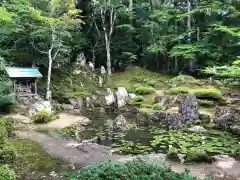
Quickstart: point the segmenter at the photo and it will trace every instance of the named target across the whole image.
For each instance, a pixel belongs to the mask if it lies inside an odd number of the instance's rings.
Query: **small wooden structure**
[[[33,96],[37,95],[37,80],[42,77],[42,75],[39,71],[38,68],[31,68],[13,67],[6,67],[5,69],[8,75],[11,79],[13,83],[13,92],[16,96],[20,97],[24,97]]]

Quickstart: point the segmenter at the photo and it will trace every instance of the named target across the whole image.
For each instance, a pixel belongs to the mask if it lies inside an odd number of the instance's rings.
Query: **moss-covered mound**
[[[173,88],[170,88],[169,91],[170,94],[185,94],[190,93],[195,94],[197,98],[204,99],[211,99],[218,100],[222,99],[222,95],[221,91],[215,88],[195,88],[195,89],[187,87],[177,87]]]

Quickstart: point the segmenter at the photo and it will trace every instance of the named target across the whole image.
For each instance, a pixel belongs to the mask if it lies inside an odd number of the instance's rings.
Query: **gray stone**
[[[123,131],[128,129],[129,127],[129,125],[127,121],[124,117],[123,115],[118,115],[120,116],[117,116],[113,123],[113,129],[120,130],[122,130]]]
[[[129,93],[128,95],[130,99],[134,99],[136,96],[137,95],[133,93]]]
[[[81,109],[83,106],[83,99],[82,98],[79,98],[75,99],[71,99],[69,100],[74,109]]]
[[[106,104],[106,105],[110,106],[108,105],[111,105],[115,103],[115,99],[114,95],[109,87],[108,89],[107,87],[107,91],[108,95],[105,96]]]
[[[123,87],[118,87],[118,89],[116,93],[117,102],[118,108],[121,108],[125,106],[126,105],[126,101],[128,98],[128,94],[125,88]]]
[[[52,106],[50,102],[50,101],[39,100],[37,101],[31,105],[29,105],[28,109],[28,113],[30,117],[35,115],[37,112],[42,111],[46,111],[50,113],[52,113]]]
[[[204,128],[200,126],[194,126],[190,128],[188,128],[188,131],[198,133],[206,132],[207,130]]]
[[[199,118],[199,109],[198,102],[195,95],[191,94],[188,94],[183,102],[180,103],[179,108],[179,113],[182,118],[183,118],[184,122],[184,124],[189,123],[191,123],[197,121]]]
[[[230,128],[232,131],[233,132],[236,134],[240,135],[240,125],[233,125],[235,126],[231,126]]]
[[[86,126],[91,122],[90,119],[86,118],[80,120],[76,123],[83,125],[84,126]]]

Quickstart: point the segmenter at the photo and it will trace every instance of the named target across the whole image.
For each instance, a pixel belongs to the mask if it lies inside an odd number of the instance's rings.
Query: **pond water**
[[[217,129],[209,128],[209,126],[205,126],[208,131],[200,134],[196,133],[190,133],[186,131],[187,127],[183,128],[180,130],[166,130],[158,126],[141,126],[137,125],[137,118],[136,114],[127,112],[127,113],[102,113],[96,110],[97,111],[87,111],[84,115],[91,119],[92,123],[88,125],[86,129],[82,134],[82,139],[89,139],[94,137],[98,137],[98,142],[99,144],[112,147],[115,151],[124,154],[139,154],[151,152],[172,153],[176,153],[187,154],[190,152],[199,151],[203,151],[210,155],[219,154],[226,154],[239,157],[240,155],[240,138],[232,134],[227,131],[221,129]],[[110,124],[120,114],[124,116],[129,123],[133,125],[133,127],[131,130],[123,132],[112,131],[108,124]]]

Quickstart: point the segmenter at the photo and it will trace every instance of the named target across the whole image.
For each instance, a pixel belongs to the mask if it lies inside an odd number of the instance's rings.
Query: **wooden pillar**
[[[34,84],[35,95],[37,95],[37,79],[35,79]]]
[[[16,80],[13,80],[13,89],[15,96],[16,94]]]

